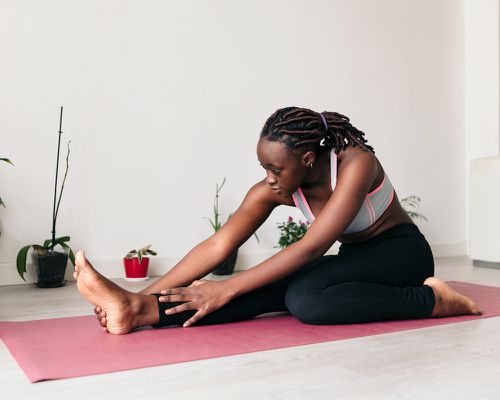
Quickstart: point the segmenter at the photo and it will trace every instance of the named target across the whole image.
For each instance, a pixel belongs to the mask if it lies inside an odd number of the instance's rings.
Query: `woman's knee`
[[[303,280],[295,280],[289,286],[285,294],[285,304],[289,312],[297,319],[306,324],[319,324],[318,308],[314,306],[310,300],[308,295],[305,291],[305,286]]]
[[[350,323],[352,318],[349,314],[345,306],[342,306],[340,301],[337,306],[332,298],[326,305],[321,305],[316,293],[309,288],[307,288],[304,280],[295,280],[288,287],[285,294],[285,304],[289,312],[296,318],[303,323],[313,325],[338,324]],[[315,295],[317,299],[314,301]]]

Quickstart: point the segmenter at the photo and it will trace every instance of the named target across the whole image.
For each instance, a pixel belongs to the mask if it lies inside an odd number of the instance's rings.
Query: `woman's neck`
[[[323,151],[316,155],[316,159],[314,163],[312,168],[308,168],[309,170],[303,183],[300,187],[307,189],[312,189],[326,185],[330,186],[331,178],[331,172],[330,174],[331,166],[330,161],[331,151]]]

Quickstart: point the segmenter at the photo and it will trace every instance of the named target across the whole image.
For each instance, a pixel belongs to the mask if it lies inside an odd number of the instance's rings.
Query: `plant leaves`
[[[216,227],[214,223],[211,219],[207,217],[202,217],[205,219],[209,220],[210,224],[211,222],[212,228],[215,230],[213,231],[217,231]]]
[[[18,272],[22,279],[26,282],[26,278],[25,280],[24,275],[26,272],[26,264],[27,254],[29,250],[33,245],[27,245],[22,248],[19,252],[16,259],[17,269]]]
[[[9,159],[5,158],[0,158],[0,161],[4,161],[12,165],[14,165]]]
[[[139,250],[140,253],[145,254],[147,251],[151,246],[151,244],[144,246],[141,248]]]
[[[74,254],[72,250],[66,243],[62,242],[58,244],[60,244],[63,248],[65,248],[69,249],[69,258],[74,267],[75,264],[75,258]]]
[[[70,236],[62,236],[64,237],[60,237],[55,239],[55,243],[58,243],[70,241]]]
[[[129,259],[133,258],[136,253],[137,255],[137,251],[134,249],[130,251],[126,254],[125,258],[128,259]]]
[[[219,193],[220,192],[224,185],[226,180],[226,177],[224,177],[221,185],[218,189]]]
[[[254,232],[254,235],[258,243],[260,244],[259,238],[256,232]]]

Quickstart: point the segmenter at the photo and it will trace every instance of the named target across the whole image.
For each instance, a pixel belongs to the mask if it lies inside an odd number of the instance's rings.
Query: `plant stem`
[[[218,194],[219,192],[218,183],[216,183],[216,188],[215,205],[215,222],[216,230],[217,230],[219,225],[218,220],[219,213],[218,210],[219,210],[218,205]]]
[[[55,216],[55,220],[57,220],[58,213],[61,200],[64,188],[67,175],[69,167],[69,161],[70,149],[69,145],[71,141],[69,141],[68,144],[68,149],[66,159],[66,168],[62,184],[60,192],[59,197],[57,204]]]
[[[54,194],[53,211],[53,215],[52,238],[52,242],[50,247],[50,251],[52,252],[54,248],[55,237],[56,221],[56,205],[57,191],[58,169],[59,161],[60,147],[60,143],[62,131],[62,122],[63,106],[61,106],[60,113],[60,123],[58,139],[58,146],[57,155],[56,168],[55,185]]]

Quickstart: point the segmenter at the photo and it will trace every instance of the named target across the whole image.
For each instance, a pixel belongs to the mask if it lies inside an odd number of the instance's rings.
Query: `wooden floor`
[[[496,317],[409,331],[310,345],[113,373],[30,384],[2,342],[0,346],[0,399],[143,399],[155,396],[160,399],[388,399],[500,399],[500,317]],[[73,281],[57,289],[40,289],[26,285],[0,287],[0,320],[26,320],[92,314],[92,308],[79,294]],[[436,276],[446,279],[500,286],[500,270],[472,267],[470,260],[464,257],[436,259]],[[146,285],[114,279],[120,286],[136,292]]]

